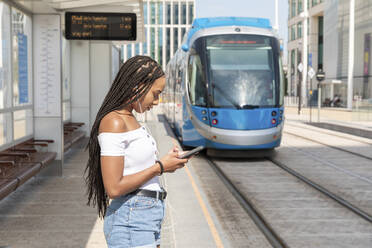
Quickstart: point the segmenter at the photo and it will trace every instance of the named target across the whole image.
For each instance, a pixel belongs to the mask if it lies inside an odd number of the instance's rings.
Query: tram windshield
[[[274,43],[274,38],[264,36],[236,34],[232,35],[218,35],[205,37],[204,45],[206,48],[206,62],[209,73],[208,80],[211,87],[212,99],[210,100],[212,107],[221,107],[245,109],[264,107],[272,107],[276,106],[277,92],[275,81],[275,65],[274,61],[278,58]]]

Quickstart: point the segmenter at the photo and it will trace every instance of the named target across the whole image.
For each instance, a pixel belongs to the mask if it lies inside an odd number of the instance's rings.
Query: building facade
[[[143,0],[143,10],[146,41],[144,42],[128,44],[122,46],[122,60],[125,61],[129,58],[138,55],[146,55],[150,56],[160,63],[165,70],[166,65],[176,51],[181,45],[183,36],[191,26],[195,15],[195,7],[194,0]]]
[[[330,99],[336,95],[340,97],[344,107],[346,106],[348,91],[349,44],[349,34],[350,0],[333,0],[325,2],[324,31],[325,39],[324,48],[324,70],[326,74],[326,83],[323,87],[325,92],[322,95],[323,100]],[[363,111],[372,111],[372,68],[371,57],[372,35],[372,0],[355,0],[354,25],[354,67],[352,77],[353,91],[352,95],[353,101],[353,109]],[[337,82],[336,84],[331,82]]]
[[[323,37],[324,15],[324,0],[307,0],[308,20],[307,30],[304,30],[304,0],[289,0],[288,35],[288,54],[287,93],[288,96],[296,97],[300,95],[300,89],[304,94],[306,91],[306,95],[303,95],[303,102],[306,106],[310,90],[316,88],[316,82],[315,77],[312,81],[308,78],[305,85],[302,85],[302,74],[299,70],[299,64],[303,64],[304,31],[308,33],[307,34],[308,69],[312,68],[315,72],[319,69],[323,69]],[[315,99],[316,90],[314,90],[313,95]]]

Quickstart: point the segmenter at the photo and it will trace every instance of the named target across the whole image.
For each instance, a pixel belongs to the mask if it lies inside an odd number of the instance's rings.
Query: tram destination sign
[[[96,13],[90,12],[65,12],[65,35],[66,39],[75,40],[136,40],[136,14],[132,13]]]

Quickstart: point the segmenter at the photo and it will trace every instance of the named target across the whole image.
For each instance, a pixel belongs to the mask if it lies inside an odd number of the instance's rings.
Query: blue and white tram
[[[210,149],[237,150],[253,150],[272,149],[280,145],[282,135],[284,112],[283,103],[284,85],[279,43],[272,30],[268,19],[257,18],[216,17],[218,18],[202,18],[194,20],[192,27],[184,37],[182,47],[178,49],[175,55],[167,65],[167,86],[162,96],[163,108],[166,117],[181,140],[183,145],[193,147],[202,145]]]

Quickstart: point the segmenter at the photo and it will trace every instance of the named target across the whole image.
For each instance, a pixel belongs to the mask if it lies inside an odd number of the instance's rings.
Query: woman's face
[[[143,113],[146,111],[150,110],[154,105],[158,105],[159,101],[159,96],[161,92],[162,92],[164,88],[166,83],[165,76],[164,76],[155,80],[151,88],[144,97],[141,97],[139,101],[135,102],[133,106],[134,110],[139,113]]]

